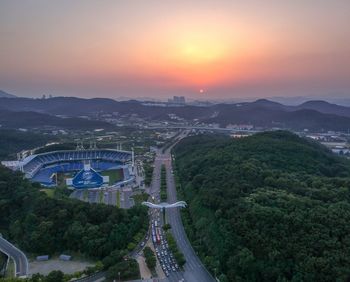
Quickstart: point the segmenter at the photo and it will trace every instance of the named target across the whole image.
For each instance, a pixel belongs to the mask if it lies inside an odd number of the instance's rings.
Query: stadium
[[[22,159],[17,161],[6,161],[1,163],[14,170],[21,170],[27,178],[34,182],[38,182],[47,187],[57,186],[63,184],[76,189],[93,188],[98,188],[104,186],[122,186],[134,180],[133,171],[133,164],[134,160],[133,153],[134,152],[110,149],[89,149],[85,150],[74,150],[56,151],[38,154],[29,155]]]

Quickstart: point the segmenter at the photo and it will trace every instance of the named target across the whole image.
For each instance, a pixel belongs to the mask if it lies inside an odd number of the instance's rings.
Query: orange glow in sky
[[[227,0],[207,1],[158,1],[154,0],[116,1],[85,1],[81,0],[37,1],[3,0],[0,4],[0,32],[2,39],[0,47],[0,88],[23,96],[38,95],[47,92],[58,95],[99,96],[152,96],[162,98],[175,94],[191,95],[195,97],[210,90],[211,97],[236,97],[272,94],[279,95],[341,92],[350,93],[350,60],[350,34],[348,14],[350,2],[341,0],[318,3],[317,8],[309,1],[288,1],[269,0],[263,5],[257,0],[236,2]]]

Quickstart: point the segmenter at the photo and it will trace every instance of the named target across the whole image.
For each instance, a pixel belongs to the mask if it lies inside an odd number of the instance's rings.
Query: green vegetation
[[[63,143],[61,144],[54,144],[50,145],[40,148],[34,152],[37,153],[35,154],[50,152],[54,151],[71,150],[75,150],[77,146],[75,143]]]
[[[144,167],[143,167],[145,175],[145,177],[144,181],[146,186],[149,186],[150,185],[152,180],[153,170],[154,169],[153,165],[148,163],[144,163]]]
[[[106,276],[107,276],[108,281],[119,281],[119,276],[122,281],[124,281],[134,279],[140,279],[140,276],[138,264],[135,260],[131,259],[124,259],[120,254],[116,254],[112,257],[116,260],[121,262],[110,267],[108,271]]]
[[[46,193],[45,194],[50,198],[53,198],[55,193],[55,189],[51,188],[46,188],[44,189],[39,190]]]
[[[27,132],[23,132],[16,130],[6,130],[2,129],[0,132],[0,159],[2,160],[10,158],[11,159],[17,159],[16,155],[19,151],[33,148],[44,145],[49,142],[57,139],[47,135],[41,135]]]
[[[2,276],[3,277],[5,273],[5,270],[7,262],[8,257],[4,254],[5,253],[0,252],[0,280]]]
[[[167,223],[162,226],[164,227],[162,227],[164,231],[169,231],[167,230],[171,229],[171,225],[168,223]]]
[[[10,259],[5,273],[5,277],[10,278],[15,276],[15,264],[13,260],[14,259]]]
[[[77,200],[64,197],[60,199],[47,197],[46,193],[40,191],[41,187],[37,184],[33,184],[26,180],[20,173],[11,171],[0,166],[0,232],[9,240],[16,243],[26,252],[35,255],[65,253],[73,252],[89,258],[102,260],[104,269],[113,271],[130,267],[122,276],[131,279],[139,277],[138,270],[132,267],[136,264],[132,260],[126,261],[122,259],[128,254],[127,247],[128,243],[146,232],[148,222],[146,208],[141,206],[134,207],[128,210],[119,209],[112,206],[97,204],[90,204]],[[65,191],[61,191],[58,195],[64,195]]]
[[[161,170],[161,175],[160,192],[160,196],[162,201],[165,201],[167,198],[167,191],[166,174],[166,170],[165,165],[162,165]]]
[[[51,271],[47,276],[37,273],[32,275],[31,278],[24,279],[22,278],[10,278],[2,280],[0,281],[9,282],[20,281],[41,282],[65,282],[72,281],[73,278],[79,278],[83,275],[90,275],[94,273],[103,269],[103,266],[101,262],[97,262],[96,266],[86,268],[84,271],[79,271],[72,274],[64,274],[62,271],[56,270]]]
[[[181,267],[186,263],[186,259],[185,259],[183,254],[180,252],[178,248],[175,240],[173,236],[169,230],[166,233],[167,242],[168,242],[170,250],[171,250],[176,260],[180,267]]]
[[[123,178],[123,170],[121,169],[115,169],[111,170],[107,170],[102,172],[101,175],[105,176],[109,176],[109,184],[112,185],[116,183],[117,182],[121,181]]]
[[[220,136],[200,136],[184,139],[175,147],[177,173],[181,181],[177,186],[190,207],[184,213],[184,220],[188,234],[193,246],[211,272],[217,276],[221,282],[230,281],[347,281],[350,276],[350,243],[348,239],[350,232],[350,161],[334,155],[324,147],[290,133],[278,131],[258,134],[239,140],[234,140]]]
[[[148,268],[152,271],[155,269],[156,265],[156,258],[154,254],[154,253],[150,247],[146,246],[143,251],[145,258],[146,263]]]
[[[141,205],[142,202],[147,201],[147,200],[149,196],[149,194],[143,192],[139,194],[136,194],[132,195],[133,200],[134,198],[135,205]]]

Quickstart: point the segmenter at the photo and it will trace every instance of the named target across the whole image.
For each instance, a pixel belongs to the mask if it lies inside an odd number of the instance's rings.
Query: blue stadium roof
[[[110,162],[126,163],[132,160],[132,152],[128,151],[115,150],[111,149],[93,149],[91,150],[74,150],[56,151],[45,153],[32,155],[19,162],[19,166],[23,167],[23,171],[26,175],[26,177],[31,178],[44,166],[57,163],[74,161],[97,160],[102,160]]]

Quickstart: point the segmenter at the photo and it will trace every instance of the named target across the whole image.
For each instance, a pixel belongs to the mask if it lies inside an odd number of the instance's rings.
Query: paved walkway
[[[152,275],[148,267],[147,266],[145,261],[145,257],[141,256],[138,256],[136,259],[139,265],[140,272],[141,278],[145,280],[146,279],[151,279]]]

